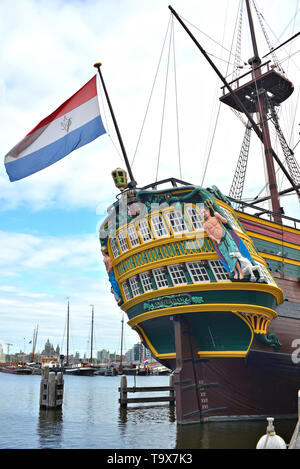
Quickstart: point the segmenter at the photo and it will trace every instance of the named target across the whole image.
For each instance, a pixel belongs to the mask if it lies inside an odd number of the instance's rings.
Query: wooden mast
[[[36,329],[34,329],[33,336],[33,340],[32,357],[32,361],[34,361],[34,356],[36,345],[37,338],[38,332],[38,324]]]
[[[123,349],[123,339],[124,323],[124,315],[123,313],[121,324],[122,322],[121,337],[121,348],[120,361],[119,372],[122,373],[123,371],[122,359]]]
[[[261,93],[260,90],[257,90],[256,103],[257,101],[257,111],[262,132],[262,139],[264,147],[265,158],[268,177],[268,182],[271,199],[272,209],[274,213],[274,222],[283,223],[280,215],[281,211],[280,207],[278,189],[272,151],[272,147],[269,128],[267,115],[266,98],[265,100],[266,92]],[[251,37],[254,55],[255,56],[248,61],[252,68],[252,75],[256,82],[261,76],[261,60],[259,56],[256,39],[252,16],[250,7],[249,0],[245,0],[246,4]]]
[[[94,305],[90,305],[92,306],[92,314],[91,331],[91,348],[90,357],[90,361],[92,364],[93,356],[93,333],[94,317]]]
[[[66,364],[69,365],[69,298],[67,298],[68,302],[67,303],[67,357]]]

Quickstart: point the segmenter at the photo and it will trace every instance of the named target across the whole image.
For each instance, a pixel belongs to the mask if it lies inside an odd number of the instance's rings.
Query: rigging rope
[[[299,179],[299,166],[297,162],[293,153],[286,141],[282,132],[280,128],[277,114],[274,107],[272,103],[267,105],[271,112],[270,118],[274,125],[276,132],[278,138],[285,157],[283,164],[288,166],[289,172],[294,181]],[[300,51],[297,51],[292,54],[290,53],[288,57],[279,61],[276,57],[276,55],[274,60],[274,52],[272,52],[272,48],[269,41],[265,30],[262,24],[263,15],[257,11],[254,0],[252,0],[255,8],[264,33],[275,63],[281,65],[285,60],[290,59],[294,55]],[[296,113],[297,105],[296,105],[293,118],[291,118],[292,122],[291,128],[291,132],[288,140],[291,144],[293,129],[295,122]],[[289,22],[287,26],[284,30],[280,37],[281,37],[291,23],[294,22],[293,29],[294,30],[295,23],[295,19],[299,11],[300,11],[297,6],[296,11],[293,17]],[[260,191],[256,197],[257,199],[262,192],[267,188],[267,183]],[[282,175],[280,186],[281,187],[283,183],[284,175]],[[276,176],[279,172],[280,168],[278,167],[276,171]],[[299,99],[299,93],[298,91],[297,104]],[[280,67],[280,71],[284,73],[282,68]],[[297,70],[299,70],[298,66],[295,63]],[[278,37],[277,39],[278,43],[279,41]],[[272,31],[270,27],[268,28]],[[272,34],[276,37],[274,33]],[[268,95],[267,98],[268,101]]]
[[[105,108],[102,90],[102,86],[99,86],[98,89],[99,89],[102,107],[104,117],[106,132],[107,130],[107,135],[111,141],[118,155],[122,162],[124,161],[124,160],[118,148],[110,134],[108,122],[105,110]],[[97,80],[99,79],[97,74]]]
[[[254,0],[252,0],[252,2],[258,18],[263,34],[267,43],[273,59],[274,63],[279,71],[284,74],[286,74],[285,73],[282,67],[281,67],[277,57],[274,51],[272,51],[273,48],[270,41],[263,23],[263,19],[262,15],[258,10],[256,4]]]
[[[221,108],[221,102],[219,101],[217,113],[212,136],[206,161],[204,168],[201,184],[201,186],[203,186],[208,166],[209,161],[211,156],[212,147],[214,142],[215,135],[218,122]],[[221,47],[229,52],[229,58],[232,54],[236,59],[236,64],[240,61],[240,57],[239,54],[233,54],[232,53],[234,37],[234,34],[233,37],[231,45],[231,50],[229,51],[219,44]],[[226,11],[223,33],[223,40],[224,42],[225,30],[226,22],[227,10]],[[226,76],[228,73],[229,64],[229,59],[227,63],[227,68],[225,74]],[[236,19],[234,31],[236,30],[237,20],[238,22],[238,15]],[[242,0],[241,0],[240,5],[242,5]],[[228,2],[227,4],[227,9],[228,7]]]
[[[148,102],[146,109],[146,111],[142,124],[137,143],[133,158],[131,164],[131,166],[133,166],[138,148],[142,134],[150,105],[153,93],[157,78],[160,66],[163,53],[169,30],[172,17],[172,14],[170,14],[169,20],[162,47],[157,67],[153,83]]]
[[[232,53],[232,50],[230,50],[224,47],[225,46],[221,44],[215,40],[210,36],[196,26],[192,23],[183,17],[181,17],[185,22],[197,30],[208,38],[223,49],[230,54],[229,56],[233,55],[235,58],[235,54]],[[243,65],[246,66],[248,65],[246,60],[243,60]]]
[[[179,124],[178,103],[177,83],[176,68],[176,62],[175,45],[174,28],[173,24],[172,25],[172,31],[173,51],[173,58],[174,76],[175,94],[176,114],[177,134],[177,141],[178,155],[179,169],[180,179],[182,179],[181,155],[180,150],[180,145],[179,128]],[[173,16],[172,17],[172,23],[173,23]]]
[[[168,49],[167,70],[165,82],[164,94],[163,105],[162,115],[161,124],[160,140],[159,141],[158,155],[156,173],[156,177],[155,181],[159,180],[158,179],[158,174],[160,159],[161,148],[162,140],[163,129],[165,110],[166,100],[167,88],[169,72],[169,65],[171,49],[171,40],[172,34],[170,34],[169,49]],[[171,26],[171,31],[173,27],[173,19],[172,17]]]

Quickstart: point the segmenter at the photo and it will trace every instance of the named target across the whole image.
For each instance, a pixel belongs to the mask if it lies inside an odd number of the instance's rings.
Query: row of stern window
[[[184,216],[180,210],[168,210],[158,214],[152,214],[149,218],[149,223],[147,218],[140,219],[135,223],[128,225],[126,234],[126,229],[120,229],[117,234],[117,239],[111,237],[110,242],[111,250],[114,258],[127,251],[140,245],[151,241],[158,238],[169,237],[171,232],[174,235],[195,230],[203,230],[204,221],[199,210],[194,206],[186,204]],[[239,225],[229,210],[222,208],[225,216],[230,222],[234,229],[241,230]]]
[[[219,260],[209,260],[207,261],[197,261],[171,265],[146,271],[142,273],[134,275],[122,283],[122,287],[126,301],[147,292],[160,289],[181,285],[202,283],[205,282],[230,282],[230,276]],[[267,280],[268,284],[276,285],[273,278],[265,267],[259,262],[260,267]]]
[[[229,276],[219,260],[212,260],[204,262],[191,262],[183,264],[177,264],[151,270],[133,276],[122,283],[122,287],[126,301],[141,294],[154,290],[175,286],[188,284],[215,281],[213,282],[230,281]],[[209,275],[207,267],[208,266],[211,274],[213,277]]]

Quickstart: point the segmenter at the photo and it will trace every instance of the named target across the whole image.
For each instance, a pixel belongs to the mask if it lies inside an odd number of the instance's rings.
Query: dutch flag
[[[37,172],[58,161],[76,149],[92,141],[106,132],[101,119],[97,95],[96,75],[70,98],[66,101],[50,115],[44,119],[19,142],[5,157],[5,165],[10,181],[16,181]]]

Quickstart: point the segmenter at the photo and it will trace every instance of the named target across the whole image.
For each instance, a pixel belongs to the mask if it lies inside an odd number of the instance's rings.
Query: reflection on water
[[[28,375],[19,376],[0,373],[0,400],[1,404],[0,421],[0,448],[26,449],[31,448],[88,449],[190,449],[255,448],[260,437],[265,434],[267,422],[216,422],[188,425],[177,425],[175,408],[166,404],[129,404],[127,409],[121,409],[118,402],[119,396],[120,377],[96,377],[64,376],[64,397],[62,410],[49,410],[39,409],[40,377]],[[289,443],[296,421],[278,421],[274,420],[276,433]],[[167,386],[169,381],[169,377],[136,377],[136,386]],[[130,376],[127,385],[131,386]]]
[[[153,406],[146,406],[121,408],[119,410],[119,426],[121,434],[125,435],[129,429],[125,425],[140,425],[141,428],[146,428],[153,423],[160,424],[164,423],[175,424],[176,432],[176,441],[173,449],[255,449],[257,443],[260,437],[266,433],[267,421],[265,420],[256,421],[210,422],[181,425],[176,425],[176,412],[174,406],[159,405]],[[284,420],[279,422],[275,420],[275,427],[276,433],[282,437],[288,445],[297,421],[291,420]]]
[[[262,421],[218,422],[208,422],[200,424],[182,425],[177,425],[176,449],[184,449],[188,448],[193,449],[255,449],[259,438],[266,433],[267,421],[262,419]],[[286,420],[278,422],[274,421],[276,433],[282,437],[288,445],[291,438],[296,422],[292,420]]]
[[[63,414],[61,409],[40,409],[39,416],[37,431],[38,437],[39,435],[40,448],[47,448],[55,446],[57,449],[61,448],[62,435],[63,421]]]
[[[148,405],[144,406],[121,408],[119,410],[119,427],[122,428],[128,421],[135,424],[144,423],[142,424],[152,423],[156,422],[157,423],[167,422],[174,423],[176,419],[176,414],[174,406],[157,405],[155,406]]]

